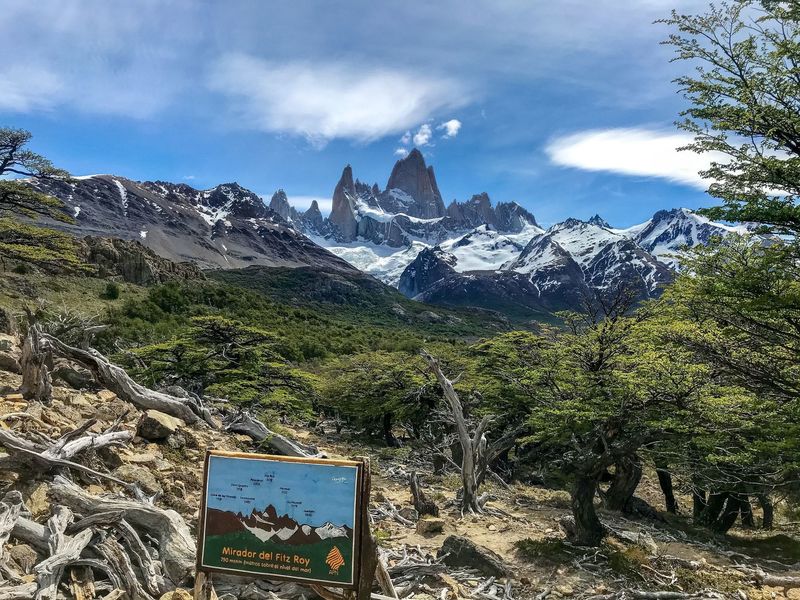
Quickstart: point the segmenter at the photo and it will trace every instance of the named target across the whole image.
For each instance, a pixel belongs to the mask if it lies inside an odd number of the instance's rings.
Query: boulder
[[[8,309],[0,308],[0,333],[9,334],[13,335],[17,333],[17,324],[16,319],[12,313]]]
[[[72,364],[62,359],[55,360],[54,368],[52,372],[53,379],[59,380],[72,388],[77,390],[95,388],[97,387],[90,371],[86,369]]]
[[[17,374],[21,374],[22,370],[18,361],[13,355],[7,352],[0,351],[0,371],[5,371]]]
[[[438,554],[445,564],[452,567],[466,567],[477,571],[488,577],[508,577],[510,573],[502,558],[491,550],[476,544],[467,538],[460,536],[451,535],[446,538]]]
[[[160,494],[164,492],[154,475],[148,468],[133,464],[124,464],[114,471],[115,476],[127,482],[138,484],[147,494]]]
[[[416,532],[422,535],[431,535],[443,532],[445,523],[442,518],[434,517],[426,517],[417,521]]]
[[[141,437],[148,440],[163,440],[175,433],[186,424],[182,420],[155,410],[147,410],[140,419],[137,425],[137,434]]]
[[[192,600],[193,596],[190,592],[184,589],[178,589],[168,592],[161,596],[159,600]]]

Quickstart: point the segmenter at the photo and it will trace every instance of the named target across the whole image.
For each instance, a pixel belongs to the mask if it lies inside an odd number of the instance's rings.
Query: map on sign
[[[349,586],[355,584],[356,545],[354,532],[357,516],[359,469],[361,463],[210,452],[207,457],[198,569],[235,572],[241,574],[279,577]]]

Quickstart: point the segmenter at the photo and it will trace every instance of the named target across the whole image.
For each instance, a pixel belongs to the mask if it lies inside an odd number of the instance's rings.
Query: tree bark
[[[751,504],[749,497],[743,494],[740,498],[740,511],[742,526],[750,528],[755,528],[755,522]]]
[[[387,447],[394,448],[400,447],[400,443],[394,435],[392,430],[393,428],[393,416],[391,412],[384,412],[382,420],[382,426],[385,442]]]
[[[254,417],[248,411],[242,411],[225,417],[225,430],[232,432],[247,435],[257,442],[265,443],[276,453],[287,456],[304,457],[325,457],[325,455],[319,452],[316,447],[303,444],[297,441],[272,431],[262,422]]]
[[[597,478],[592,476],[580,475],[576,478],[572,496],[572,510],[575,522],[575,531],[572,543],[581,546],[598,546],[605,535],[605,531],[596,513],[594,506],[594,499],[597,487]]]
[[[431,500],[427,498],[421,487],[419,477],[416,472],[412,472],[409,476],[409,480],[414,506],[420,516],[426,515],[439,516],[439,511],[438,506]]]
[[[84,350],[72,347],[47,334],[42,334],[42,338],[48,342],[54,350],[63,356],[88,368],[99,383],[116,394],[121,399],[132,404],[141,410],[153,409],[181,419],[189,425],[203,420],[213,426],[214,424],[207,410],[198,405],[190,398],[181,398],[152,390],[138,384],[128,376],[124,369],[113,364],[104,356],[94,349]]]
[[[665,505],[667,512],[674,514],[678,513],[678,504],[674,494],[672,477],[667,464],[663,462],[656,462],[656,471],[660,487],[664,495],[665,501]]]
[[[470,436],[464,415],[463,407],[451,381],[443,373],[437,360],[429,354],[425,353],[423,355],[438,381],[451,410],[456,425],[456,429],[463,456],[461,463],[462,486],[461,511],[462,515],[466,512],[477,514],[482,514],[483,510],[479,500],[478,490],[486,472],[486,456],[487,441],[484,434],[491,420],[489,416],[484,417]]]
[[[708,499],[707,501],[706,491],[696,487],[692,488],[693,517],[696,521],[700,520],[707,507]]]
[[[626,512],[630,510],[631,503],[635,491],[641,479],[642,473],[642,466],[639,456],[635,456],[625,457],[615,464],[615,473],[611,483],[604,497],[604,504],[607,509]]]
[[[25,399],[45,403],[50,403],[52,392],[52,379],[47,365],[48,351],[38,324],[32,323],[29,328],[22,347],[20,363],[22,371],[22,384],[20,392]]]
[[[767,494],[763,494],[756,496],[762,509],[763,518],[762,521],[762,528],[766,530],[772,529],[774,522],[774,508],[771,500]]]

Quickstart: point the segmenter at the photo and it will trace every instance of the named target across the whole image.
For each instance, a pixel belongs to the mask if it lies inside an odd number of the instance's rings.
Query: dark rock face
[[[195,263],[189,262],[176,263],[161,257],[137,241],[87,236],[81,242],[81,255],[85,262],[96,266],[98,277],[120,277],[125,281],[141,285],[147,285],[175,280],[187,280],[204,279],[204,275]]]
[[[352,168],[348,164],[343,171],[342,175],[334,191],[332,201],[332,208],[329,219],[335,235],[338,239],[349,241],[355,239],[358,224],[354,215],[356,192],[353,179]]]
[[[124,247],[94,244],[98,265],[110,273],[135,280],[147,279],[148,266],[135,261],[153,262],[149,257],[125,257],[131,242],[139,242],[159,256],[176,263],[192,260],[201,268],[236,268],[254,265],[277,266],[319,266],[331,269],[354,271],[350,265],[312,242],[276,212],[268,207],[259,196],[235,183],[224,184],[203,192],[186,185],[163,182],[137,182],[109,174],[65,180],[31,181],[32,186],[61,200],[76,223],[46,222],[51,226],[79,236],[119,238],[130,243]],[[113,262],[121,258],[128,261],[122,272],[113,267]],[[275,205],[284,210],[288,202],[278,194]]]
[[[498,203],[495,208],[497,219],[497,226],[498,230],[512,233],[517,233],[531,225],[538,226],[534,215],[515,202]]]
[[[501,557],[491,550],[476,544],[466,537],[453,535],[447,537],[438,553],[438,557],[441,557],[444,563],[455,568],[462,567],[474,569],[487,577],[510,577],[510,572]]]
[[[322,234],[324,233],[325,221],[321,212],[317,201],[313,200],[309,208],[300,216],[300,220],[303,224],[306,230],[311,233]]]
[[[268,207],[288,222],[297,221],[299,216],[299,215],[295,208],[290,205],[286,194],[283,189],[279,189],[273,194]]]
[[[456,274],[452,266],[454,262],[453,257],[443,252],[438,248],[432,249],[426,248],[421,251],[410,265],[403,271],[399,283],[399,291],[408,297],[413,298],[429,288],[438,281]]]
[[[397,161],[392,171],[387,184],[387,192],[394,190],[400,190],[415,200],[412,205],[402,207],[402,201],[396,200],[394,204],[387,200],[385,207],[388,212],[404,212],[408,215],[425,219],[430,219],[444,216],[445,209],[432,167],[427,167],[424,158],[419,150],[414,148],[406,157]]]

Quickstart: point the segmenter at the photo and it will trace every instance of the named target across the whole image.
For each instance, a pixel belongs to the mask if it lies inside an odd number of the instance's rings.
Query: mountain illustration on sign
[[[338,570],[346,563],[338,547],[334,546],[327,555],[326,560],[326,564],[330,567],[333,572],[338,573]]]
[[[255,509],[248,515],[215,509],[208,509],[207,527],[206,535],[224,535],[241,532],[248,532],[262,542],[272,541],[292,545],[314,544],[322,540],[337,538],[343,538],[352,539],[352,529],[346,525],[336,525],[330,522],[326,522],[320,527],[298,522],[287,514],[278,515],[276,508],[271,503],[262,511]]]

